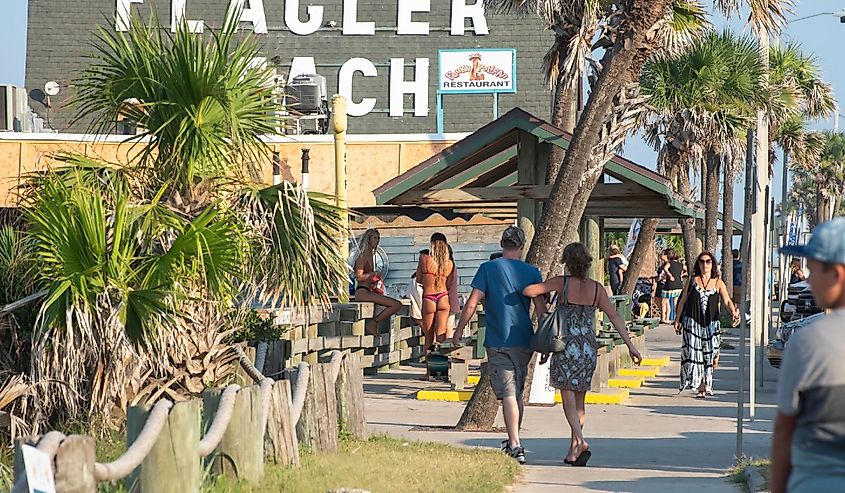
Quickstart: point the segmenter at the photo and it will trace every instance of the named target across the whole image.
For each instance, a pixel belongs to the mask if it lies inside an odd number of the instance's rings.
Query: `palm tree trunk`
[[[527,260],[539,268],[544,277],[548,275],[555,261],[561,238],[575,236],[581,215],[574,222],[570,214],[577,199],[585,204],[597,181],[582,180],[588,173],[588,168],[595,149],[601,142],[602,136],[608,137],[602,130],[613,107],[614,100],[626,86],[639,80],[640,74],[645,63],[653,53],[655,41],[652,28],[665,17],[671,0],[654,0],[647,2],[633,2],[627,14],[626,30],[619,34],[613,47],[608,49],[602,60],[603,69],[578,120],[571,142],[563,160],[528,253]],[[494,417],[499,405],[488,385],[478,385],[471,400],[466,407],[459,423],[479,421],[473,417],[489,418],[483,425],[492,426],[491,413]]]
[[[733,261],[732,257],[733,243],[734,187],[734,179],[732,167],[729,163],[725,165],[723,174],[724,178],[723,211],[722,261],[722,278],[724,283],[730,290],[733,285]]]
[[[535,237],[528,254],[528,260],[535,265],[545,274],[549,272],[554,261],[561,238],[576,231],[579,221],[573,221],[571,215],[574,200],[580,195],[590,196],[596,182],[582,179],[591,175],[587,167],[595,147],[600,144],[603,126],[616,98],[625,86],[638,80],[644,64],[654,50],[652,28],[665,17],[670,0],[655,0],[647,2],[634,2],[628,14],[628,29],[619,35],[615,44],[605,55],[601,74],[578,121],[573,138],[563,161]]]
[[[629,265],[625,275],[622,288],[622,292],[627,295],[633,294],[637,281],[640,276],[642,268],[653,246],[659,221],[655,218],[647,218],[643,222],[633,251],[629,260]]]
[[[580,87],[581,81],[579,76],[573,80],[570,84],[564,86],[560,82],[556,85],[555,94],[555,98],[552,115],[552,124],[557,127],[568,132],[572,133],[575,129],[580,101]],[[554,184],[566,151],[558,146],[552,146],[552,149],[547,167],[546,184]]]
[[[704,189],[705,195],[705,250],[711,252],[716,252],[718,241],[718,231],[717,224],[719,204],[719,191],[721,160],[721,156],[716,153],[713,149],[709,149],[706,156]]]
[[[833,217],[837,217],[841,215],[842,195],[838,193],[834,199],[833,216]]]
[[[490,377],[487,363],[482,363],[480,380],[455,428],[461,431],[467,431],[490,430],[493,426],[499,408],[498,403],[490,382]]]
[[[695,226],[695,219],[691,218],[684,218],[679,220],[684,242],[685,256],[687,268],[691,271],[694,266],[695,260],[699,253],[698,241]],[[681,165],[681,171],[678,176],[678,192],[684,197],[690,198],[692,196],[689,178],[689,168],[685,165]]]

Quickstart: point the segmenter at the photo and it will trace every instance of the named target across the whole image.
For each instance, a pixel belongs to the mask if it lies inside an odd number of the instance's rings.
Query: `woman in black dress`
[[[699,255],[694,268],[693,275],[679,302],[680,314],[675,323],[676,334],[683,334],[683,340],[681,360],[680,391],[691,389],[700,399],[712,394],[712,379],[714,366],[717,361],[721,342],[720,309],[720,298],[731,314],[734,326],[739,324],[739,312],[732,301],[725,285],[719,277],[718,266],[713,255],[706,251]]]

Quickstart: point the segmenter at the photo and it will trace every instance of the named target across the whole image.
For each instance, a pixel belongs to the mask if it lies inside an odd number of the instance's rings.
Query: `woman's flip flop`
[[[574,467],[586,467],[587,463],[591,457],[591,452],[588,450],[586,450],[580,454],[577,459],[570,464]]]

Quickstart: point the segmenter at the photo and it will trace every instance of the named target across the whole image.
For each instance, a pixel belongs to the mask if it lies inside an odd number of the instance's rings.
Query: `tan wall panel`
[[[351,206],[373,205],[376,201],[372,191],[387,181],[415,166],[449,145],[450,143],[424,141],[420,142],[347,142],[347,173],[348,201]],[[15,204],[13,192],[18,185],[18,168],[20,162],[23,173],[44,169],[50,163],[48,155],[61,151],[74,151],[112,163],[127,163],[142,150],[142,146],[128,143],[102,142],[89,143],[77,142],[41,142],[0,140],[0,204],[10,206]],[[334,147],[332,142],[309,143],[297,142],[285,142],[271,145],[270,149],[279,151],[282,179],[299,181],[301,177],[301,148],[310,148],[310,189],[331,194],[335,192],[334,163]],[[272,159],[269,154],[260,164],[261,182],[268,184],[272,182]]]
[[[403,173],[414,167],[450,145],[452,143],[430,142],[415,142],[411,143],[403,143],[401,153],[401,166],[400,173]]]

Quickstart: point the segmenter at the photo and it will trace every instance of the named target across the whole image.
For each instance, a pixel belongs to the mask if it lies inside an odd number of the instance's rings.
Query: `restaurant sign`
[[[463,49],[459,50],[439,50],[439,82],[438,91],[442,94],[469,93],[516,93],[516,51],[512,49]]]

